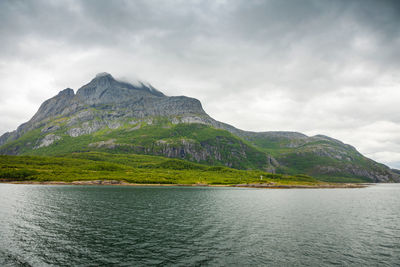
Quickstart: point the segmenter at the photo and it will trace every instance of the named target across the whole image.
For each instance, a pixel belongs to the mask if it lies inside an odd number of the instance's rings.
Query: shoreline
[[[248,184],[205,184],[158,184],[156,183],[152,184],[130,183],[124,181],[114,180],[87,180],[67,182],[61,181],[6,181],[2,180],[0,183],[11,184],[17,184],[40,185],[102,185],[125,186],[138,186],[136,187],[145,186],[157,186],[169,187],[174,186],[197,187],[229,187],[250,188],[273,189],[324,189],[353,188],[364,188],[370,186],[371,184],[364,183],[360,184],[349,183],[339,184],[329,184],[303,185],[299,184],[295,185],[288,185],[272,183]]]

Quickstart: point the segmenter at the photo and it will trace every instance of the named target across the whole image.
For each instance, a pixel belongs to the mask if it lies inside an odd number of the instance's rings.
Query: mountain
[[[293,174],[307,174],[315,176],[321,180],[345,182],[353,181],[376,182],[389,182],[400,181],[400,175],[384,165],[375,162],[363,156],[353,147],[332,138],[320,135],[309,137],[301,133],[289,132],[254,132],[244,131],[213,119],[204,111],[200,102],[196,99],[183,96],[166,96],[148,83],[136,82],[132,84],[116,80],[109,73],[101,73],[77,91],[67,88],[54,97],[45,101],[31,120],[19,126],[15,131],[6,133],[0,137],[0,154],[19,155],[62,155],[75,152],[100,151],[115,153],[142,154],[157,155],[184,159],[205,164],[226,166],[239,169],[258,169],[266,171]]]
[[[335,139],[322,135],[318,135],[309,137],[301,133],[289,132],[266,132],[262,133],[252,133],[243,137],[261,150],[274,156],[280,164],[278,168],[280,172],[291,174],[296,173],[305,173],[309,175],[317,177],[321,180],[340,182],[350,181],[375,182],[381,182],[400,181],[399,174],[382,164],[376,162],[364,156],[360,153],[352,146]]]

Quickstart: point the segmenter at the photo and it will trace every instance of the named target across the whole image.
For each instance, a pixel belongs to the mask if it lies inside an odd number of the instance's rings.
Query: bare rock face
[[[117,115],[119,110],[123,110],[125,115],[129,115],[133,117],[141,118],[153,116],[168,116],[188,114],[205,114],[200,102],[196,99],[183,96],[173,97],[168,97],[153,87],[149,84],[139,82],[135,85],[115,80],[110,74],[103,73],[97,76],[89,83],[81,88],[77,91],[76,98],[81,103],[95,108],[115,110]]]
[[[101,73],[96,76],[92,81],[78,90],[77,95],[78,98],[85,103],[91,105],[97,104],[118,103],[130,101],[137,100],[141,98],[154,97],[163,97],[164,95],[160,92],[155,89],[150,85],[146,85],[142,83],[136,86],[128,83],[118,81],[113,78],[110,74],[106,73]]]
[[[93,111],[89,109],[85,109],[73,115],[68,119],[67,124],[68,126],[72,126],[78,124],[82,122],[90,121],[94,119],[95,115]]]
[[[243,169],[242,161],[249,161],[250,154],[247,146],[243,143],[239,143],[239,147],[232,147],[228,153],[222,153],[223,147],[227,140],[223,137],[217,137],[215,145],[207,142],[198,142],[194,140],[186,138],[182,138],[177,141],[163,140],[163,139],[155,141],[152,145],[147,147],[143,146],[124,143],[117,143],[115,139],[111,139],[89,144],[89,147],[113,149],[117,148],[134,153],[157,155],[173,158],[179,158],[201,163],[223,163],[225,166],[234,168]],[[273,158],[263,155],[265,156],[264,161],[259,162],[258,168],[267,171],[273,171],[278,164]]]
[[[388,182],[399,181],[398,176],[389,169],[383,168],[375,168],[365,169],[353,164],[349,164],[344,167],[346,168],[341,168],[333,166],[316,166],[315,168],[319,170],[319,173],[326,174],[336,174],[341,173],[346,174],[350,174],[354,177],[366,177],[370,178],[374,182]]]
[[[61,139],[61,137],[53,134],[50,134],[46,135],[44,139],[42,139],[40,144],[39,145],[34,148],[36,149],[38,148],[50,146],[52,144],[56,141]]]
[[[15,132],[8,132],[4,133],[1,137],[0,135],[0,146],[4,144],[10,140],[12,140],[13,136],[13,133]]]
[[[67,131],[67,134],[72,137],[77,137],[82,135],[89,134],[93,133],[101,129],[104,125],[103,123],[99,121],[94,120],[92,121],[88,121],[81,124],[81,127],[77,127],[71,128]]]
[[[56,131],[60,129],[60,126],[58,125],[50,125],[45,127],[40,131],[43,133],[47,133]]]
[[[89,134],[100,129],[102,126],[107,125],[110,129],[115,129],[121,126],[117,119],[124,117],[144,118],[158,116],[174,116],[193,115],[197,114],[206,115],[199,100],[183,96],[173,97],[166,96],[149,84],[139,82],[135,85],[115,80],[109,73],[100,73],[92,81],[82,87],[74,94],[73,89],[68,88],[61,91],[56,96],[45,101],[33,117],[28,122],[21,125],[13,132],[6,133],[0,137],[0,146],[10,141],[17,139],[27,132],[43,126],[49,121],[60,116],[69,117],[67,124],[70,128],[68,135],[75,137],[84,134]],[[94,114],[92,108],[105,111],[97,114],[102,116],[102,122],[82,126],[78,123],[94,120]],[[43,131],[51,132],[57,129],[50,127]],[[115,113],[109,113],[110,110]]]
[[[56,115],[67,113],[66,110],[70,109],[74,105],[75,99],[74,90],[68,88],[60,91],[58,95],[44,102],[40,107],[37,113],[33,117],[30,122],[38,122]],[[70,110],[70,112],[75,112],[75,110]]]
[[[118,145],[114,142],[117,140],[113,139],[110,139],[110,140],[95,142],[96,143],[91,143],[90,142],[89,147],[104,148],[102,147],[106,148],[113,149]]]

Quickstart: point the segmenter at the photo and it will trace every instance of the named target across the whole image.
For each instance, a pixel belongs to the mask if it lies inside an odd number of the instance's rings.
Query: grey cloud
[[[396,132],[391,130],[391,137],[386,136],[384,128],[362,139],[364,130],[383,120],[400,126],[400,113],[397,106],[400,63],[400,2],[384,0],[334,1],[313,0],[217,1],[46,1],[6,1],[0,1],[0,88],[2,112],[0,132],[10,130],[33,115],[32,110],[48,97],[66,87],[78,88],[98,72],[107,71],[117,77],[145,79],[169,95],[182,94],[199,98],[210,115],[239,127],[251,130],[296,130],[312,134],[319,133],[328,134],[352,143],[363,152],[387,163],[400,161],[396,153],[400,153],[400,148],[393,145],[400,141],[392,139]],[[29,106],[24,117],[10,105],[16,93],[24,97],[23,106]],[[382,138],[390,139],[391,145],[375,146]]]

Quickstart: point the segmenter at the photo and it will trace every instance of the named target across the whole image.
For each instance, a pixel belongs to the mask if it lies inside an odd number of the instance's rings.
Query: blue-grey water
[[[299,189],[279,190],[222,188],[175,187],[84,186],[23,185],[0,184],[0,266],[132,266],[155,265],[191,266],[196,265],[227,266],[253,266],[265,265],[288,266],[304,265],[309,266],[347,265],[360,266],[391,266],[400,265],[400,185],[379,185],[361,189]]]

